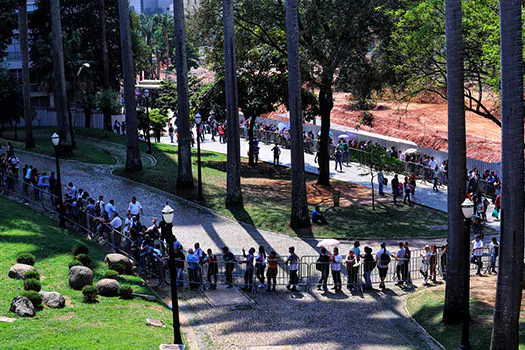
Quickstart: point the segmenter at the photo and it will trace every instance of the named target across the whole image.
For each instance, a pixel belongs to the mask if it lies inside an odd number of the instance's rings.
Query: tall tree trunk
[[[191,154],[191,143],[192,135],[190,121],[188,81],[187,55],[185,39],[186,35],[184,15],[184,7],[183,0],[174,0],[174,29],[176,53],[176,74],[177,82],[178,104],[177,131],[178,129],[178,170],[176,187],[180,189],[193,188],[194,184],[192,173]]]
[[[29,59],[28,38],[28,29],[27,6],[27,0],[19,0],[19,15],[18,17],[19,25],[20,47],[22,59],[23,94],[23,95],[25,130],[25,148],[34,148],[35,144],[33,135],[32,120],[30,93]]]
[[[105,24],[106,20],[105,9],[105,0],[99,0],[99,35],[100,49],[102,69],[102,85],[104,90],[110,90],[109,66],[108,51],[107,47],[106,32]],[[112,126],[111,113],[105,110],[104,112],[103,120],[104,130],[112,132]]]
[[[321,131],[319,147],[319,155],[318,159],[319,165],[319,175],[317,184],[321,185],[330,186],[330,173],[329,164],[330,160],[329,155],[329,149],[330,143],[329,139],[330,125],[330,116],[333,105],[333,96],[331,83],[332,79],[328,79],[324,78],[324,80],[320,87],[319,98],[319,103],[321,119]]]
[[[469,294],[464,292],[469,290],[464,284],[469,282],[465,275],[469,275],[468,263],[469,255],[469,237],[464,234],[464,218],[461,209],[461,205],[465,198],[466,160],[465,120],[464,103],[463,41],[462,32],[462,7],[461,0],[446,0],[447,93],[448,107],[448,124],[449,174],[448,197],[448,236],[447,273],[445,303],[443,315],[444,322],[448,324],[459,324],[463,318],[463,310],[468,310]]]
[[[236,74],[236,55],[233,10],[234,12],[233,0],[223,0],[224,41],[225,63],[225,74],[227,126],[227,130],[226,134],[227,140],[227,190],[226,207],[241,206],[243,202],[241,187],[240,139],[239,130],[238,103],[238,90]]]
[[[250,121],[248,127],[248,132],[249,152],[249,163],[247,163],[251,166],[255,165],[254,158],[254,142],[253,144],[254,136],[254,130],[255,122],[256,118],[252,117],[250,117]],[[244,118],[247,118],[246,114]]]
[[[52,41],[53,59],[55,86],[54,96],[55,100],[58,133],[60,137],[60,145],[59,149],[62,154],[70,154],[72,151],[71,137],[69,125],[68,110],[65,76],[63,47],[60,11],[60,4],[59,0],[50,0],[50,7],[52,34]]]
[[[523,46],[522,39],[521,2],[514,0],[500,0],[500,15],[502,103],[502,169],[503,183],[501,199],[502,220],[500,238],[499,268],[494,316],[494,323],[491,342],[491,349],[517,349],[519,345],[519,321],[522,292],[522,286],[519,282],[523,280],[524,234],[524,193],[523,189],[524,177],[524,148],[523,63],[522,56]]]
[[[68,115],[69,129],[71,137],[71,147],[72,149],[76,149],[76,144],[74,131],[74,127],[72,111],[71,109],[70,102],[73,98],[73,96],[68,96],[67,101],[67,111]],[[77,86],[74,86],[75,91],[76,90]]]
[[[142,170],[138,136],[135,91],[135,74],[132,50],[130,19],[129,4],[128,0],[119,0],[119,12],[120,36],[122,63],[124,86],[124,92],[126,115],[126,143],[127,147],[126,160],[126,171],[137,171]]]
[[[292,201],[290,223],[291,228],[295,230],[307,230],[311,232],[311,223],[308,209],[306,185],[304,166],[303,116],[301,94],[300,58],[299,53],[299,38],[298,15],[297,0],[288,0],[286,6],[286,24],[287,38],[288,60],[289,113],[290,127],[291,155],[291,187]]]

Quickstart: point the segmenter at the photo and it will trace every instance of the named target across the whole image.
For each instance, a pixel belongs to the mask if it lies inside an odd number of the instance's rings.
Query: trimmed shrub
[[[70,269],[74,266],[83,266],[83,265],[80,261],[76,260],[71,261],[68,265],[69,269]]]
[[[29,290],[24,292],[23,291],[22,295],[30,300],[35,308],[40,308],[42,303],[42,298],[40,294],[36,291],[32,290]]]
[[[91,263],[91,261],[88,255],[86,254],[79,254],[75,256],[75,259],[79,261],[83,266],[89,267]]]
[[[23,253],[19,255],[18,254],[17,260],[16,258],[17,263],[29,265],[34,266],[36,259],[34,255],[30,253]]]
[[[31,278],[30,279],[26,279],[24,282],[24,290],[28,291],[32,290],[33,291],[40,292],[41,288],[41,284],[40,284],[39,280],[38,280]]]
[[[126,268],[123,264],[117,263],[111,265],[111,269],[117,271],[119,275],[121,275],[125,274],[126,270]]]
[[[40,280],[40,275],[38,271],[34,270],[28,270],[25,275],[25,279],[31,279]]]
[[[119,275],[119,273],[117,271],[113,270],[107,270],[105,273],[105,278],[112,279],[117,279]]]
[[[99,293],[97,288],[95,286],[91,285],[87,285],[82,288],[82,293],[84,296],[84,302],[92,303],[94,302],[98,302],[97,297]]]
[[[132,299],[133,297],[132,292],[133,294],[133,291],[131,287],[127,286],[122,286],[124,287],[119,288],[119,295],[121,299]]]
[[[82,244],[78,244],[73,251],[73,254],[75,257],[81,254],[89,254],[89,250],[88,247]]]

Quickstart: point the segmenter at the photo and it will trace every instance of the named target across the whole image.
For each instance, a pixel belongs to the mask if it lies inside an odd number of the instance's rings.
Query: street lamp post
[[[56,183],[56,195],[58,200],[57,204],[58,206],[60,226],[65,228],[64,214],[64,210],[62,198],[62,187],[60,170],[59,157],[59,148],[60,136],[55,132],[51,137],[52,142],[54,146],[55,151],[56,167],[57,176]]]
[[[198,194],[197,199],[198,201],[202,201],[204,200],[203,196],[202,185],[201,162],[200,140],[200,133],[202,118],[200,114],[201,113],[197,113],[194,118],[197,125],[197,143],[198,175]]]
[[[174,236],[172,231],[173,225],[174,209],[172,208],[166,202],[166,206],[162,209],[162,213],[164,224],[161,223],[162,236],[165,240],[168,246],[169,261],[168,264],[170,275],[170,283],[172,302],[173,325],[174,331],[174,344],[183,344],[181,336],[179,315],[177,281],[177,272],[175,259]]]
[[[143,93],[144,97],[145,97],[146,107],[146,120],[147,136],[146,134],[147,140],[147,144],[148,148],[147,153],[150,154],[152,153],[151,147],[150,132],[150,128],[149,109],[149,95],[150,93],[148,89],[145,89]]]
[[[466,249],[463,254],[467,255],[465,261],[466,261],[466,265],[464,273],[464,289],[463,294],[466,300],[463,304],[463,313],[461,343],[457,348],[463,350],[472,349],[470,342],[470,322],[469,309],[470,287],[470,249]],[[474,203],[470,199],[466,198],[464,202],[460,205],[465,218],[464,233],[465,246],[470,248],[470,233],[471,219],[474,213]]]

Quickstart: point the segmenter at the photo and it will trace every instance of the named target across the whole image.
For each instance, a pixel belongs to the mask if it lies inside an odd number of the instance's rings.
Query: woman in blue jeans
[[[365,253],[363,259],[364,259],[363,264],[365,283],[364,289],[372,289],[371,274],[371,273],[375,267],[376,263],[376,262],[373,255],[372,254],[372,250],[370,247],[366,246],[365,245],[364,250]]]

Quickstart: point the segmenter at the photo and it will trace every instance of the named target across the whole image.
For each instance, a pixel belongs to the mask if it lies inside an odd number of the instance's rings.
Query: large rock
[[[42,291],[38,293],[40,294],[45,305],[51,308],[63,308],[65,305],[65,299],[60,293],[54,292],[46,292]]]
[[[111,253],[113,254],[107,254],[104,260],[105,262],[109,267],[111,269],[114,264],[122,264],[126,269],[126,273],[131,273],[132,268],[132,264],[131,260],[127,257],[125,255],[116,253]]]
[[[31,301],[27,298],[22,296],[17,296],[12,300],[10,308],[10,312],[14,312],[16,314],[21,317],[34,317],[36,313],[35,310],[34,306]]]
[[[118,293],[120,286],[119,282],[117,280],[113,279],[104,278],[97,282],[96,286],[101,296],[112,297],[118,296]]]
[[[69,279],[69,283],[70,287],[76,290],[81,290],[84,286],[93,284],[93,274],[92,270],[87,267],[83,266],[74,266],[70,268]]]
[[[20,264],[18,263],[12,266],[11,265],[8,275],[10,278],[21,279],[25,279],[25,275],[27,271],[34,270],[36,270],[33,266],[24,264]]]

